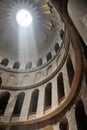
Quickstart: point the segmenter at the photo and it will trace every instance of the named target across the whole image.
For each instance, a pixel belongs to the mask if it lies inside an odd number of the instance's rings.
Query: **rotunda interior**
[[[87,0],[23,0],[0,0],[0,130],[87,130],[87,35],[86,37],[87,29]]]

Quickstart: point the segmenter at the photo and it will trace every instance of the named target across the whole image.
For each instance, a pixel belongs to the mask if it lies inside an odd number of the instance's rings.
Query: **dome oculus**
[[[18,24],[23,27],[27,27],[31,25],[32,21],[32,17],[30,13],[26,10],[23,9],[21,10],[17,13],[16,18]]]

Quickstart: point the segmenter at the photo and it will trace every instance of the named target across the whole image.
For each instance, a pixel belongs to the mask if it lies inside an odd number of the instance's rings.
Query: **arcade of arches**
[[[1,0],[0,3],[0,130],[87,130],[87,51],[87,4],[87,0]],[[25,9],[31,13],[33,21],[30,26],[26,27],[22,27],[17,23],[16,18],[16,13],[22,9]]]

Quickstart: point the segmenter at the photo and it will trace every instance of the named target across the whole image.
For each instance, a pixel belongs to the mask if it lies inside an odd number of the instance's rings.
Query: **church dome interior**
[[[30,67],[31,68],[35,68],[43,64],[46,64],[49,60],[50,59],[56,55],[57,49],[59,49],[61,46],[63,40],[64,28],[64,24],[56,10],[48,0],[48,2],[44,0],[44,2],[38,0],[34,1],[24,0],[11,1],[4,0],[0,2],[0,14],[1,18],[0,25],[0,50],[2,50],[0,55],[1,62],[2,64],[4,59],[6,59],[6,63],[8,63],[8,65],[6,64],[8,68],[15,68],[15,64],[17,61],[19,67],[17,68],[24,70],[29,63]],[[30,26],[26,27],[23,27],[19,25],[16,19],[16,16],[19,11],[24,9],[31,13],[32,18],[32,22]],[[55,46],[57,46],[56,48],[55,50]],[[56,22],[55,20],[56,18]]]
[[[29,0],[0,0],[0,130],[64,130],[87,130],[87,66],[87,53],[86,55],[87,47],[87,39],[86,35],[87,31],[87,4],[86,0]]]

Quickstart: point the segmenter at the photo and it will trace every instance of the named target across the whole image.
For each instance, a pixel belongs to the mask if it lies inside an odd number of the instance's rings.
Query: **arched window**
[[[44,101],[45,109],[46,109],[51,106],[52,102],[52,84],[50,83],[46,86],[45,91],[45,103]]]
[[[18,82],[17,81],[17,77],[14,75],[10,75],[7,80],[6,82],[6,86],[11,86],[9,87],[16,86]]]
[[[68,122],[66,118],[67,117],[63,117],[60,122],[59,125],[60,130],[69,130]]]
[[[25,69],[31,69],[32,67],[32,62],[28,62],[25,67]]]
[[[7,66],[9,62],[9,60],[7,59],[3,59],[0,64],[5,65],[3,66]]]
[[[4,114],[6,107],[7,106],[10,95],[8,92],[6,93],[1,93],[0,98],[0,115],[3,114]]]
[[[2,78],[0,76],[0,87],[2,83]]]
[[[42,76],[42,72],[37,72],[35,75],[35,80],[34,78],[35,83],[36,83],[41,80]]]
[[[16,102],[12,116],[13,115],[19,116],[21,112],[22,107],[25,95],[25,93],[24,92],[20,93],[17,97],[17,98]]]
[[[58,76],[57,80],[57,84],[58,96],[58,101],[61,102],[65,96],[64,89],[63,76],[61,72]]]
[[[74,74],[74,70],[73,66],[70,55],[69,55],[67,59],[66,65],[68,76],[70,87],[71,85],[73,80]]]
[[[64,36],[64,32],[61,28],[60,32],[60,36],[63,41]]]
[[[28,86],[29,84],[29,75],[27,75],[23,76],[23,78],[21,80],[21,81],[20,85],[23,86]]]
[[[75,116],[76,114],[76,119],[78,130],[86,130],[87,128],[87,118],[84,108],[83,102],[80,100],[79,100],[76,105]]]
[[[13,66],[13,68],[18,69],[20,68],[20,62],[15,62]]]
[[[49,61],[52,57],[52,55],[50,51],[47,55],[47,61]]]
[[[37,62],[37,66],[43,65],[42,64],[42,59],[39,59]]]
[[[31,101],[30,102],[29,115],[35,113],[36,113],[37,109],[38,102],[39,90],[37,89],[33,91],[35,92],[32,93]]]
[[[54,47],[56,54],[58,52],[59,48],[59,44],[57,42],[55,45],[55,49]]]

